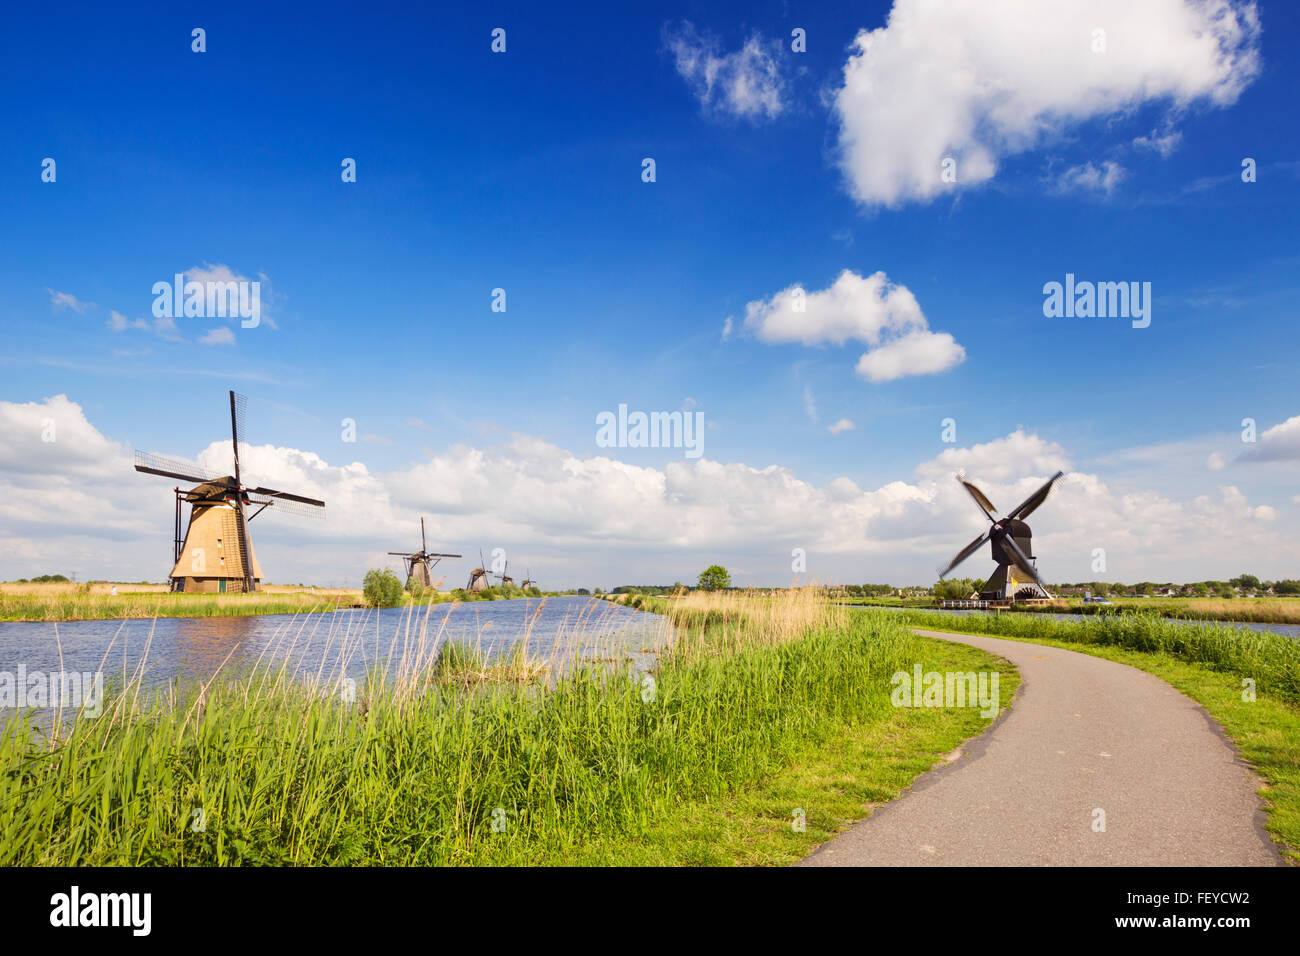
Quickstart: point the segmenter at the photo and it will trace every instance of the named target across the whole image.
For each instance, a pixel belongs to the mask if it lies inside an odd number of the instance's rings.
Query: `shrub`
[[[402,583],[392,571],[387,569],[372,569],[366,573],[363,582],[363,599],[367,605],[377,607],[390,607],[401,603],[403,594]]]

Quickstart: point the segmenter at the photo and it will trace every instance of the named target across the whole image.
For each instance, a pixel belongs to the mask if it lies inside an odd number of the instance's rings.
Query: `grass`
[[[0,865],[358,864],[403,865],[604,862],[787,863],[900,788],[984,724],[976,709],[899,711],[889,706],[890,675],[921,660],[987,669],[993,657],[917,637],[895,620],[827,607],[816,593],[798,591],[773,599],[696,595],[673,601],[658,665],[651,674],[628,674],[626,660],[536,661],[523,649],[501,662],[445,640],[412,612],[398,654],[350,696],[339,693],[344,673],[304,675],[264,661],[244,675],[217,675],[203,687],[151,696],[140,691],[143,666],[96,720],[77,714],[46,736],[29,722],[0,739]],[[807,810],[808,832],[796,834],[786,822],[795,806]]]
[[[1205,708],[1233,741],[1243,759],[1253,767],[1265,783],[1261,793],[1268,819],[1267,828],[1291,864],[1300,864],[1300,728],[1300,705],[1295,696],[1298,641],[1226,627],[1200,627],[1173,624],[1159,620],[1112,616],[1065,622],[1014,616],[976,615],[964,616],[909,612],[890,616],[904,619],[911,625],[942,631],[983,634],[1074,650],[1137,667],[1164,680]],[[1242,677],[1256,679],[1255,700],[1244,699]]]
[[[359,591],[331,588],[301,588],[289,586],[264,585],[262,590],[249,594],[216,594],[170,593],[165,585],[113,584],[109,582],[40,584],[24,583],[0,583],[0,621],[32,621],[41,622],[132,618],[242,616],[265,614],[288,614],[332,610],[338,607],[350,607],[360,602]]]
[[[1012,637],[1027,640],[1055,639],[1071,645],[1118,647],[1148,653],[1163,654],[1188,663],[1254,680],[1258,691],[1292,703],[1300,703],[1300,641],[1275,633],[1208,624],[1176,623],[1152,614],[1139,615],[1117,614],[1091,615],[1075,620],[1062,621],[1025,614],[978,614],[964,615],[908,610],[895,615],[912,625],[934,629]]]

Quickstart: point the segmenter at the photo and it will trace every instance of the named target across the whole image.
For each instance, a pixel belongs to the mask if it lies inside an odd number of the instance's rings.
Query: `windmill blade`
[[[271,511],[306,517],[323,519],[325,515],[324,504],[287,496],[279,496],[271,495],[268,502],[274,506]]]
[[[1041,581],[1031,562],[1021,549],[1012,536],[1008,534],[998,542],[1011,552],[1016,566],[1042,588]]]
[[[235,481],[240,482],[239,445],[243,439],[243,429],[247,400],[246,396],[237,394],[232,389],[229,393],[230,399],[232,434],[232,442],[234,454]]]
[[[418,553],[396,552],[388,552],[389,555],[393,555],[407,557],[413,557]]]
[[[425,534],[425,522],[423,516],[421,516],[422,551],[427,553],[427,540]]]
[[[324,508],[325,502],[321,500],[306,497],[263,487],[250,489],[249,493],[264,495],[281,499]]]
[[[240,495],[236,494],[230,498],[237,514],[237,533],[244,584],[244,593],[251,593],[253,589],[251,550],[249,545],[248,520],[244,508],[244,504]]]
[[[959,474],[957,479],[965,488],[992,523],[997,523],[993,515],[996,509],[990,500],[972,483],[968,481]]]
[[[939,578],[942,580],[944,576],[974,553],[984,543],[989,539],[991,532],[986,532],[969,544],[958,553],[946,567],[939,572]]]
[[[1059,480],[1064,476],[1064,471],[1059,471],[1039,489],[1008,515],[1008,519],[1024,519],[1041,505],[1045,501],[1054,485]]]
[[[136,451],[134,456],[135,460],[135,470],[146,473],[192,482],[200,483],[220,480],[221,476],[213,475],[196,465],[182,460]]]
[[[463,556],[459,554],[441,553],[434,553],[424,552],[429,557],[446,558],[458,558]]]

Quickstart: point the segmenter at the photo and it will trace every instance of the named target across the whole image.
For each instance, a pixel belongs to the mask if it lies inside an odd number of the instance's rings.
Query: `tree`
[[[1274,586],[1275,593],[1279,595],[1289,595],[1300,594],[1300,580],[1283,579],[1276,582]]]
[[[728,572],[724,567],[714,564],[700,573],[697,586],[701,590],[709,591],[725,589],[731,587],[731,580]]]
[[[387,569],[372,569],[367,572],[363,580],[363,597],[367,606],[380,607],[388,607],[398,605],[403,599],[403,584],[392,571]]]
[[[1091,588],[1094,595],[1104,598],[1108,596],[1110,592],[1110,587],[1108,583],[1104,582],[1093,582]]]
[[[1260,582],[1257,576],[1249,574],[1242,574],[1235,578],[1231,579],[1230,584],[1241,589],[1254,591],[1260,589]]]

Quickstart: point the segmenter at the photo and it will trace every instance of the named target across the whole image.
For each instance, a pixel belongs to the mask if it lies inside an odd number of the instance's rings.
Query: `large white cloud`
[[[1085,120],[1125,113],[1151,101],[1167,106],[1174,116],[1197,101],[1219,106],[1231,105],[1259,71],[1259,20],[1253,4],[1231,0],[979,0],[896,0],[885,26],[857,34],[834,103],[839,125],[840,162],[853,197],[865,203],[891,206],[986,181],[994,175],[1003,157],[1034,148]],[[956,183],[941,178],[943,159],[956,160]],[[1177,142],[1166,121],[1162,143]],[[1098,36],[1105,51],[1093,52]],[[1101,185],[1114,185],[1108,175]]]
[[[842,345],[852,339],[868,345],[871,349],[862,355],[856,367],[857,373],[876,383],[909,376],[942,372],[964,361],[965,351],[949,334],[932,332],[913,294],[906,286],[890,282],[883,271],[864,277],[846,269],[824,290],[809,292],[799,283],[788,287],[767,299],[747,303],[744,328],[766,343],[798,342],[807,345]]]
[[[269,580],[356,584],[365,569],[394,562],[385,552],[415,545],[422,513],[428,520],[430,545],[467,556],[444,564],[449,584],[460,584],[481,548],[505,547],[512,568],[529,569],[546,584],[583,586],[684,581],[715,560],[729,567],[739,583],[788,583],[792,548],[806,549],[809,573],[824,580],[924,582],[987,522],[952,476],[963,469],[1002,510],[1013,508],[1058,468],[1070,473],[1032,520],[1041,568],[1049,580],[1222,578],[1246,569],[1265,577],[1295,576],[1294,538],[1300,533],[1300,509],[1253,504],[1237,484],[1187,499],[1160,488],[1117,489],[1098,475],[1075,471],[1065,448],[1019,429],[1001,439],[948,450],[917,466],[912,476],[871,489],[842,476],[818,486],[785,467],[699,460],[640,467],[605,456],[581,457],[548,442],[520,435],[491,449],[456,445],[394,472],[377,472],[356,461],[337,465],[310,451],[265,445],[246,446],[240,460],[251,481],[325,499],[329,516],[322,522],[267,514],[254,524],[254,539]],[[172,483],[133,473],[128,448],[102,435],[64,395],[40,402],[0,405],[0,577],[11,578],[49,571],[77,571],[82,578],[162,579],[171,550]],[[219,439],[194,456],[219,472],[229,467],[229,443]],[[1107,550],[1108,573],[1090,570],[1095,548]],[[977,555],[961,573],[987,574],[987,555]],[[57,441],[40,441],[47,420],[56,422]]]

